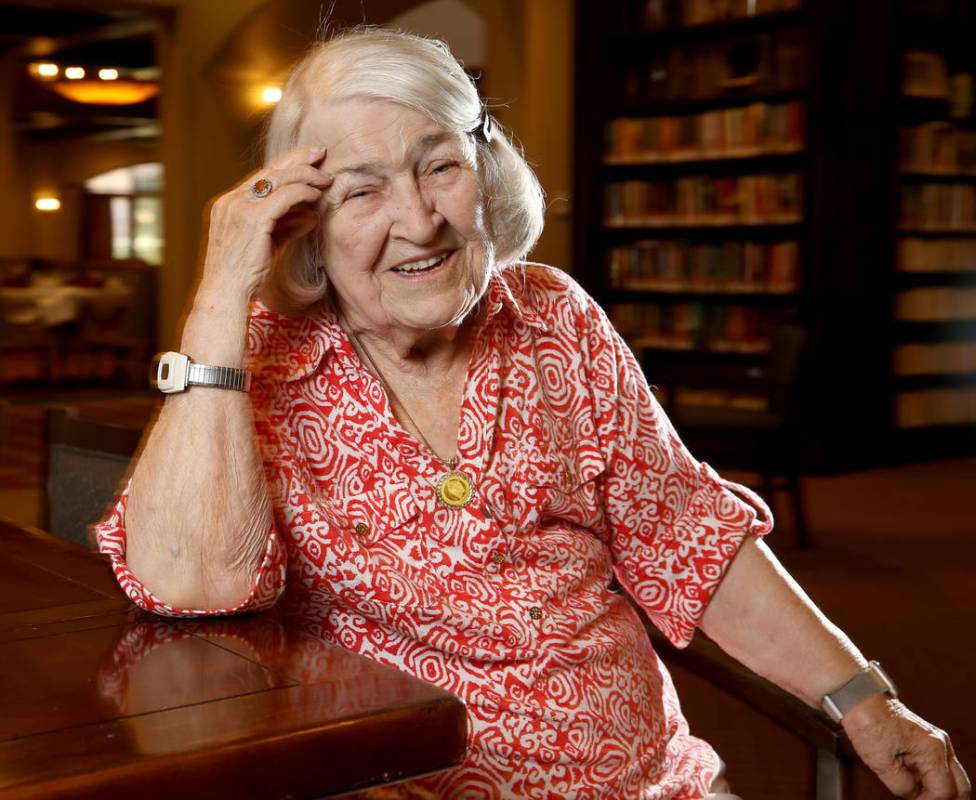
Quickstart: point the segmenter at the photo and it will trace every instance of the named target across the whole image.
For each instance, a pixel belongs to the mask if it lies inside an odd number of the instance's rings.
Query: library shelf
[[[914,375],[904,375],[896,374],[894,378],[898,391],[912,391],[942,388],[976,387],[976,372],[964,372],[956,373],[949,373]]]
[[[898,344],[917,343],[931,344],[936,343],[951,343],[976,341],[976,320],[962,320],[912,321],[896,320],[893,325],[894,329],[893,341]]]
[[[899,289],[930,287],[971,288],[976,287],[976,269],[966,271],[956,270],[899,271],[895,273],[895,279]]]
[[[610,30],[605,39],[605,46],[613,48],[625,48],[644,47],[666,43],[683,43],[713,39],[722,39],[744,35],[753,35],[777,31],[786,27],[802,25],[804,21],[804,9],[800,6],[790,9],[738,17],[692,25],[679,25],[654,29]]]
[[[767,103],[771,104],[805,99],[805,92],[802,86],[786,89],[764,90],[730,90],[723,93],[705,97],[689,98],[665,98],[616,103],[606,111],[609,118],[645,117],[684,115],[719,110],[744,107],[757,103]]]
[[[642,301],[664,303],[697,302],[719,305],[752,305],[778,307],[788,307],[798,302],[798,295],[796,291],[718,290],[711,289],[699,290],[687,288],[682,289],[648,288],[637,286],[619,286],[606,288],[602,293],[603,299],[610,303]]]

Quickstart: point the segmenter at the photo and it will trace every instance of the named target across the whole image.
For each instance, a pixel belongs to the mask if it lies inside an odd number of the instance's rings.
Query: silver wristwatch
[[[186,354],[170,351],[155,356],[153,360],[150,381],[153,387],[166,394],[182,392],[191,386],[203,386],[247,392],[250,387],[250,373],[244,369],[199,364],[192,362]]]
[[[877,694],[885,693],[894,698],[898,697],[897,689],[894,683],[883,670],[877,661],[871,661],[868,666],[835,691],[825,695],[822,700],[822,708],[834,722],[840,723],[846,713],[861,701]]]

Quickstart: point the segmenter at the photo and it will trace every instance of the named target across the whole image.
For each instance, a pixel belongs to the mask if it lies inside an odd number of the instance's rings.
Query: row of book
[[[754,103],[747,106],[706,112],[692,115],[613,119],[606,127],[605,163],[650,163],[684,161],[708,158],[736,158],[771,153],[797,152],[802,149],[804,139],[803,102],[795,101],[781,104]]]
[[[905,344],[897,346],[894,351],[893,370],[895,375],[904,376],[976,373],[976,342],[950,342],[935,344]]]
[[[800,288],[800,246],[795,240],[770,243],[736,241],[719,244],[693,244],[681,241],[647,241],[610,248],[608,255],[607,276],[611,287],[664,292],[671,291],[747,293],[794,293]]]
[[[899,132],[900,160],[901,169],[905,171],[939,175],[976,174],[976,131],[963,129],[943,121],[937,121],[915,126],[902,127]]]
[[[966,424],[976,422],[976,388],[962,388],[960,389],[932,389],[898,393],[895,397],[895,412],[896,424],[902,428],[915,428],[939,425]]]
[[[769,350],[770,342],[766,319],[757,308],[740,306],[710,306],[699,303],[658,304],[654,303],[617,303],[611,307],[611,318],[614,324],[635,350],[644,348],[691,351],[696,350],[730,353],[763,353]]]
[[[941,53],[930,50],[913,50],[905,53],[902,93],[907,97],[949,101],[950,116],[954,118],[967,118],[972,115],[974,100],[974,76],[972,72],[960,71],[951,74]]]
[[[899,239],[897,246],[897,261],[899,270],[908,272],[969,271],[976,271],[976,238],[962,238],[928,239],[906,236]]]
[[[701,226],[795,223],[801,219],[803,203],[800,175],[794,173],[726,177],[704,176],[686,177],[662,181],[632,181],[609,183],[604,186],[604,222],[608,227]]]
[[[941,231],[972,231],[976,234],[976,185],[955,183],[938,184],[934,183],[906,184],[901,187],[900,198],[900,226],[906,230]]]
[[[768,398],[729,390],[703,389],[679,386],[675,389],[674,396],[675,405],[686,408],[691,407],[730,408],[754,412],[764,412],[769,409],[770,403]]]
[[[646,60],[633,64],[623,74],[623,82],[613,84],[620,87],[619,102],[625,106],[639,106],[663,100],[702,100],[740,95],[745,92],[798,91],[806,81],[805,49],[801,31],[787,30],[777,33],[751,37],[746,43],[740,40],[694,44],[683,43],[681,47],[652,48]]]
[[[799,7],[801,0],[639,0],[626,4],[633,20],[649,30],[657,30],[673,27],[692,26],[746,18],[795,9]]]
[[[899,293],[896,297],[896,320],[911,321],[976,320],[976,289],[945,287],[927,287],[907,290]]]

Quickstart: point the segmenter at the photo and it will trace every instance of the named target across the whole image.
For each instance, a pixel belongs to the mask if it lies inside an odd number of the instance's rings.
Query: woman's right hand
[[[318,225],[319,217],[316,205],[332,181],[320,168],[326,157],[326,149],[301,147],[291,151],[253,173],[238,185],[215,199],[210,206],[206,253],[198,295],[248,304],[264,285],[276,250],[292,239],[310,233]],[[273,188],[265,197],[257,197],[251,188],[258,179],[269,179]]]

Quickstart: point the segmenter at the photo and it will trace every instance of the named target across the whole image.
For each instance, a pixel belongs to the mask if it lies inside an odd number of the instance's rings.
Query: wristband
[[[898,698],[897,687],[883,670],[877,661],[871,661],[868,666],[836,690],[823,696],[821,705],[826,714],[836,723],[840,723],[848,711],[863,700],[878,694],[887,694],[893,698]]]

